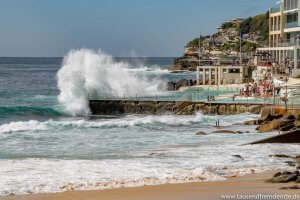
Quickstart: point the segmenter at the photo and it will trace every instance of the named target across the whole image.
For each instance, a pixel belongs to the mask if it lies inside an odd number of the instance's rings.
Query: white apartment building
[[[271,61],[277,62],[280,64],[286,63],[288,59],[293,66],[292,77],[300,77],[300,64],[299,60],[300,56],[300,17],[299,12],[300,4],[300,0],[281,0],[276,7],[269,9],[270,16],[269,23],[269,47],[265,48],[258,48],[256,53],[263,53]]]

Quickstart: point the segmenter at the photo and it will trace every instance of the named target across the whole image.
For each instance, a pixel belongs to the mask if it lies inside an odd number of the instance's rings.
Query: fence
[[[89,95],[89,100],[120,100],[127,101],[125,100],[134,101],[168,101],[189,102],[206,102],[213,103],[246,104],[254,104],[269,105],[273,105],[279,107],[285,107],[285,103],[279,96],[275,96],[275,98],[271,96],[267,98],[257,97],[249,97],[237,96],[239,93],[239,89],[232,89],[228,88],[224,90],[212,90],[208,88],[207,90],[198,90],[196,89],[188,91],[180,92],[169,92],[162,94],[155,94],[150,96],[140,95],[138,94],[131,96],[124,94],[123,96],[119,96],[111,94],[95,95]],[[287,105],[289,108],[293,108],[300,107],[300,99],[292,99],[291,98],[287,101]]]

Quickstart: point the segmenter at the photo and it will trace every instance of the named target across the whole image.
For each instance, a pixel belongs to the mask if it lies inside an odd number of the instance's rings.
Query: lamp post
[[[201,39],[202,37],[200,33],[199,40],[199,45],[198,43],[199,47],[199,68],[201,64]]]

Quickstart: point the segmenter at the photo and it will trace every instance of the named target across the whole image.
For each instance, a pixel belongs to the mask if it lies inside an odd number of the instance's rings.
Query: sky
[[[227,20],[235,18],[244,18],[267,12],[268,8],[276,6],[276,0],[0,0],[0,57],[10,56],[23,57],[60,57],[66,55],[69,50],[83,48],[100,49],[112,55],[125,57],[130,56],[167,57],[180,56],[183,52],[185,44],[200,34],[204,35],[214,33],[218,25]]]

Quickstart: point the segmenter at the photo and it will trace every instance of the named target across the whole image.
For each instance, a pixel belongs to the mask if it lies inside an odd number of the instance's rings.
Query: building
[[[200,66],[197,67],[197,85],[215,85],[219,86],[229,84],[241,84],[245,82],[248,82],[251,75],[252,75],[252,70],[250,74],[249,71],[249,66],[239,65],[239,57],[233,56],[221,56],[219,55],[216,63],[204,63]]]
[[[300,0],[281,0],[278,6],[269,9],[270,16],[269,21],[269,47],[265,48],[257,48],[257,55],[263,55],[261,59],[266,59],[272,62],[280,64],[285,64],[289,63],[293,67],[292,74],[293,77],[300,77],[300,65],[299,61],[300,49],[300,17],[299,12],[300,4]],[[260,65],[260,60],[257,59],[255,64]]]
[[[197,67],[197,85],[200,85],[200,80],[202,81],[202,85],[219,85],[217,86],[228,84],[241,84],[244,82],[244,78],[243,67],[241,66],[231,66],[227,65],[229,66],[205,66]],[[202,74],[202,78],[200,77]]]

